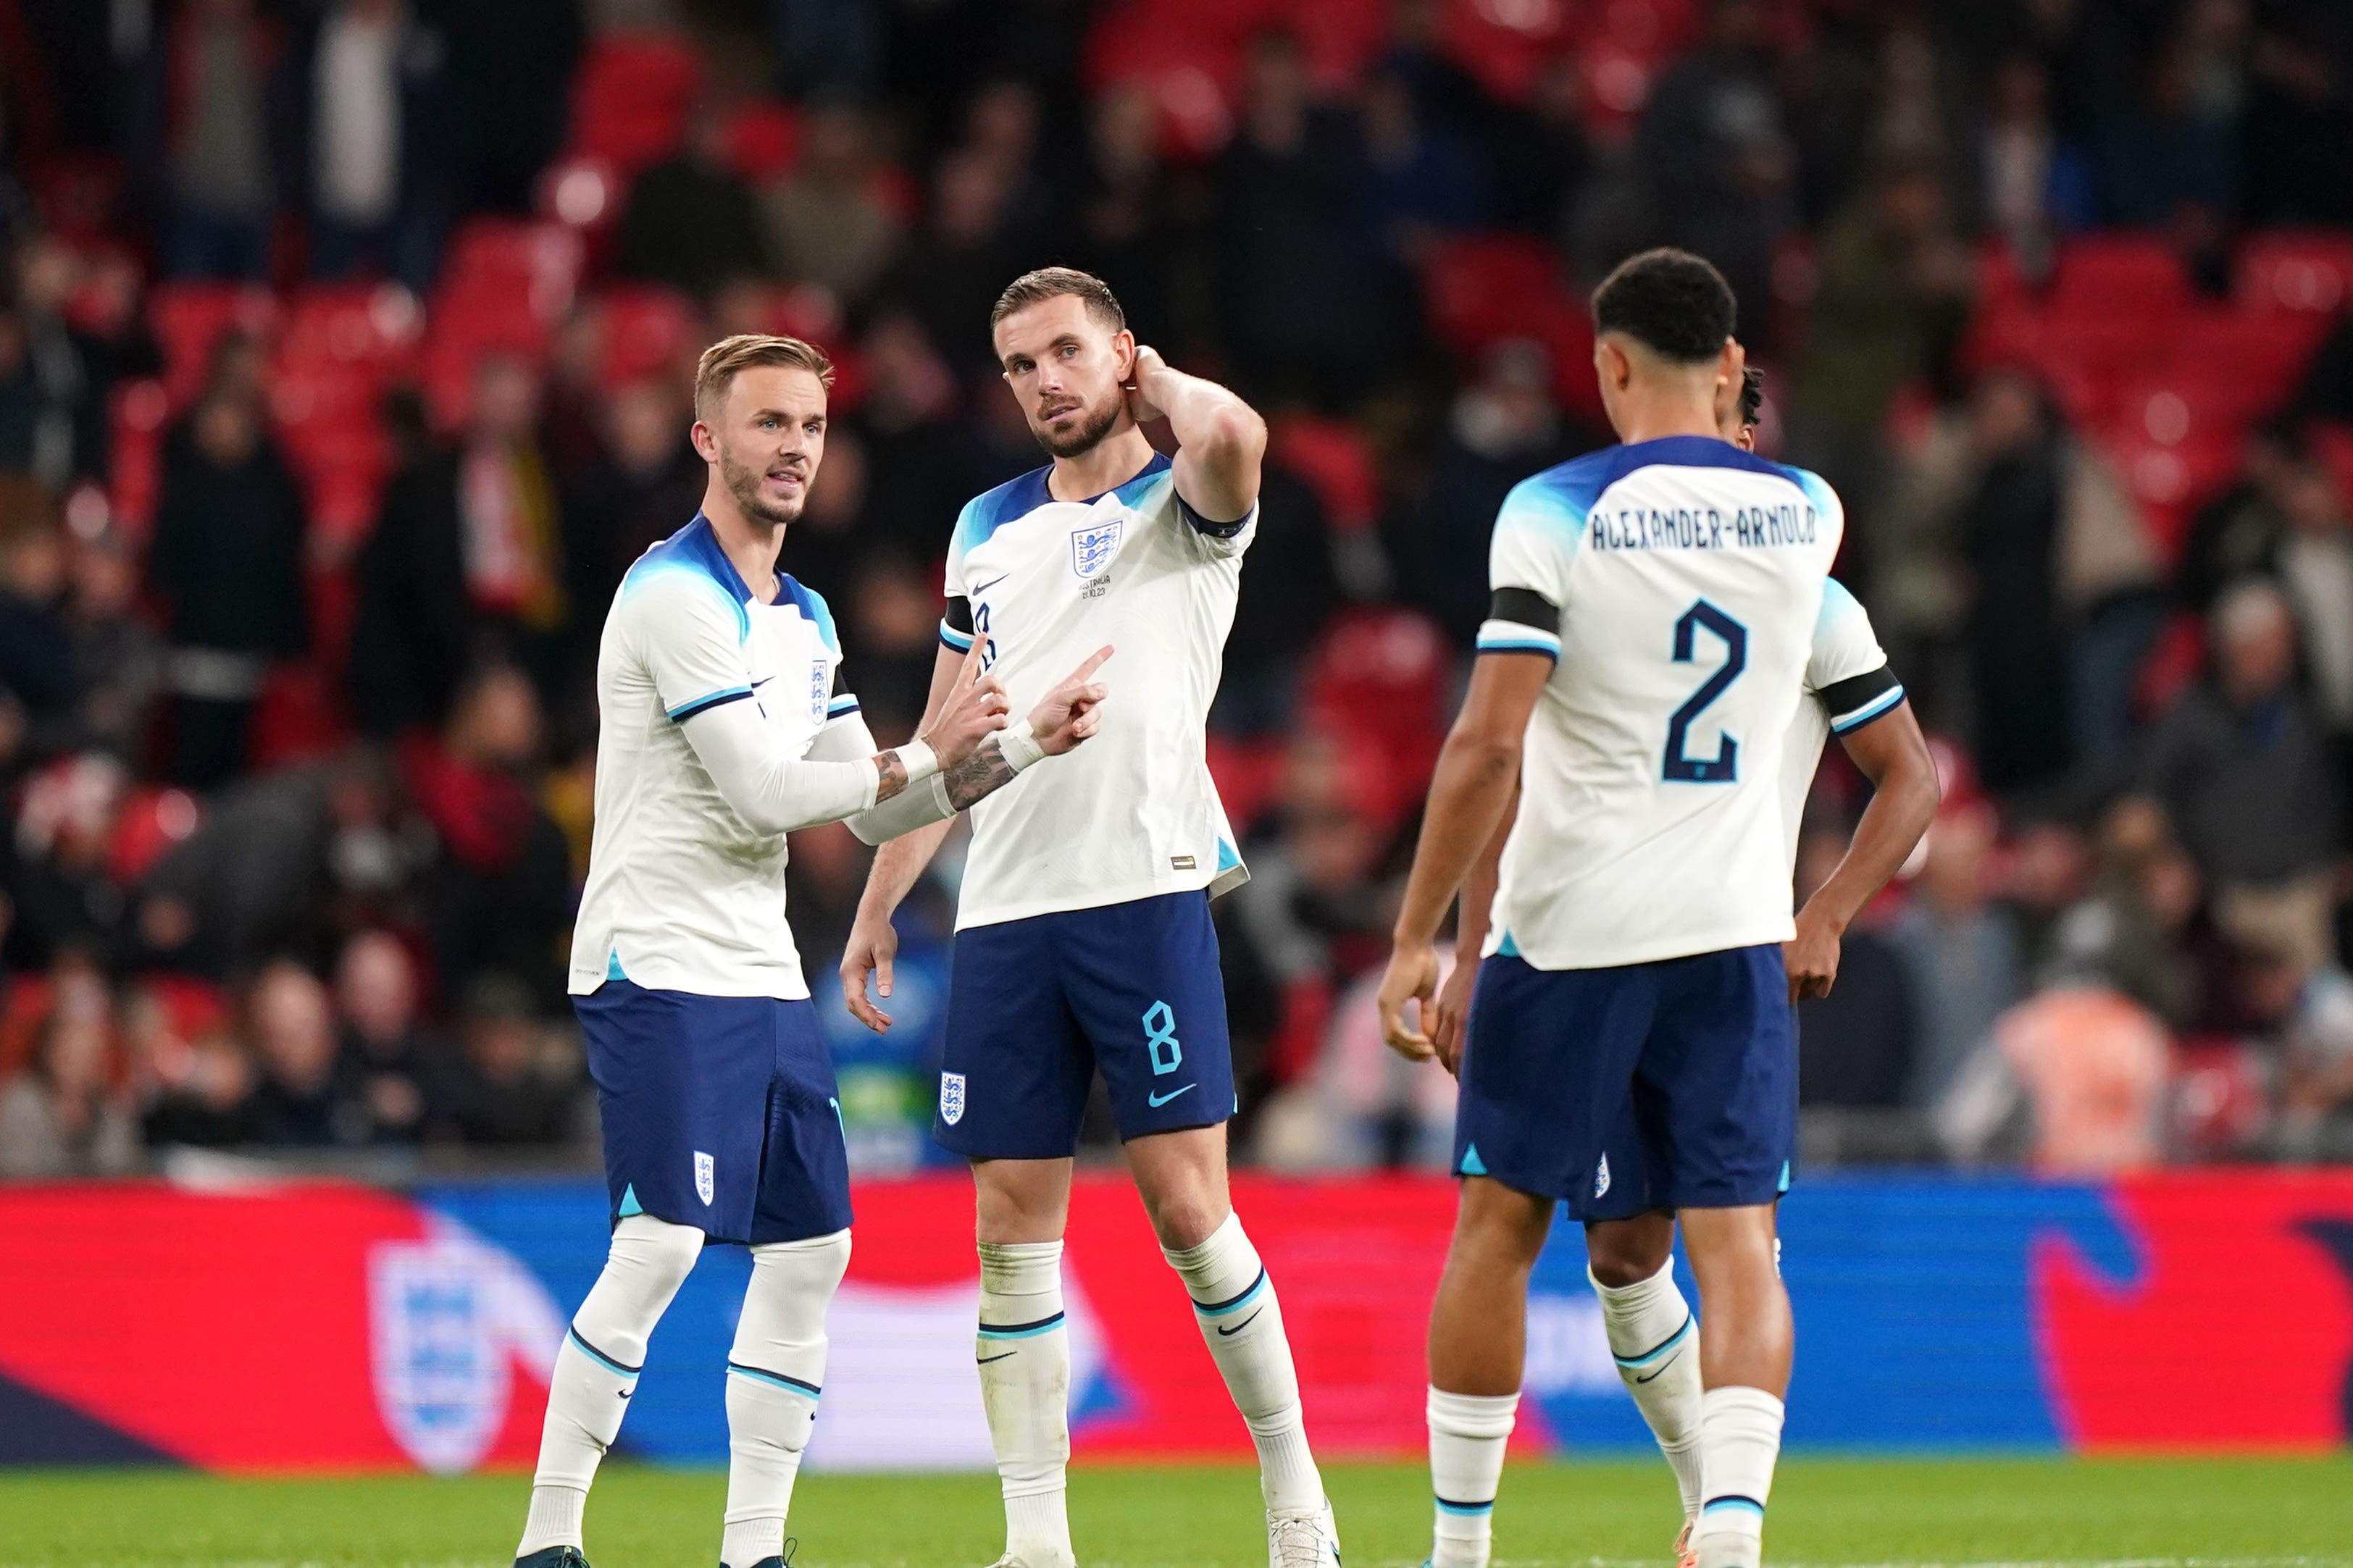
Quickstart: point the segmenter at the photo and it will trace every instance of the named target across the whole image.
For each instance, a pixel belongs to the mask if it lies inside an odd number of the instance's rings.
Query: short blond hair
[[[1079,299],[1092,316],[1115,332],[1126,327],[1124,310],[1108,285],[1103,279],[1082,270],[1065,267],[1048,267],[1023,274],[1004,289],[991,311],[990,325],[992,330],[1014,311],[1053,298],[1072,297]]]
[[[761,367],[784,367],[802,369],[815,375],[822,386],[830,389],[835,378],[834,365],[825,353],[814,344],[794,337],[756,333],[742,333],[724,338],[709,346],[699,358],[694,388],[694,406],[699,418],[727,393],[734,377],[744,370]]]

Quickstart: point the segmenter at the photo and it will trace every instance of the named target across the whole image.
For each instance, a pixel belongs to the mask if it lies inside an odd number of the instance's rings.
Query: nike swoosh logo
[[[631,1391],[624,1389],[617,1391],[617,1397],[623,1400],[628,1400],[630,1396]]]
[[[1250,1317],[1239,1324],[1229,1327],[1219,1325],[1217,1331],[1222,1337],[1229,1336],[1239,1332],[1245,1329],[1262,1312],[1263,1308],[1252,1312]]]
[[[978,584],[970,590],[969,596],[976,596],[1007,579],[1011,574],[1006,573],[986,584]]]
[[[1151,1094],[1147,1096],[1149,1106],[1155,1109],[1162,1107],[1197,1087],[1198,1083],[1189,1083],[1182,1088],[1166,1094]]]
[[[1675,1355],[1670,1357],[1655,1370],[1647,1374],[1638,1376],[1634,1381],[1638,1385],[1646,1384],[1662,1374],[1679,1360],[1681,1352],[1680,1349]]]
[[[1019,1352],[1004,1352],[999,1355],[977,1358],[976,1364],[985,1365],[1010,1358]]]

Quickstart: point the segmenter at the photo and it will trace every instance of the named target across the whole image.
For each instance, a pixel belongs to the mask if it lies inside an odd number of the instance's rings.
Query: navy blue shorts
[[[970,1158],[1059,1158],[1075,1152],[1094,1071],[1101,1068],[1122,1140],[1224,1122],[1237,1108],[1218,947],[1206,891],[1194,891],[967,928],[955,936],[935,1139],[945,1148]]]
[[[851,1220],[846,1152],[834,1072],[812,1002],[713,995],[642,988],[624,979],[609,979],[596,993],[573,997],[598,1097],[609,1200],[615,1219],[639,1213],[702,1230],[712,1241],[758,1244],[808,1239],[845,1229]]]
[[[1736,1206],[1769,1203],[1787,1187],[1795,1150],[1797,1096],[1796,1032],[1780,948],[1769,944],[1638,964],[1585,970],[1541,971],[1517,957],[1492,956],[1481,965],[1469,1023],[1455,1139],[1456,1172],[1490,1176],[1516,1190],[1561,1200],[1579,1220],[1617,1219],[1661,1208]]]

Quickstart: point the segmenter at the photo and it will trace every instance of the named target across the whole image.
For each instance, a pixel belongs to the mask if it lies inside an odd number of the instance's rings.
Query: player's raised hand
[[[1835,984],[1841,956],[1841,929],[1810,904],[1795,918],[1796,936],[1783,946],[1791,1005],[1807,998],[1829,996]]]
[[[1115,650],[1107,645],[1092,654],[1045,696],[1028,716],[1036,743],[1048,756],[1067,752],[1095,732],[1100,721],[1100,708],[1108,696],[1108,687],[1091,679]]]
[[[964,760],[987,735],[1005,728],[1009,707],[1000,681],[981,668],[987,638],[977,636],[957,671],[956,679],[933,726],[919,737],[933,749],[943,772]]]
[[[859,1021],[878,1034],[887,1032],[893,1020],[868,997],[867,976],[871,973],[881,997],[892,996],[897,937],[889,918],[873,916],[861,911],[854,922],[839,972],[847,1010]]]
[[[1139,426],[1162,417],[1165,412],[1148,396],[1149,378],[1155,374],[1166,368],[1166,362],[1155,349],[1139,343],[1136,347],[1131,378],[1124,389],[1130,415]]]
[[[1434,947],[1425,945],[1395,947],[1377,994],[1377,1006],[1384,1041],[1397,1053],[1413,1061],[1432,1059],[1437,1047],[1422,1028],[1406,1022],[1405,1006],[1409,1001],[1418,1002],[1418,1021],[1425,1023],[1431,1019],[1439,981],[1439,965]]]
[[[1435,1022],[1429,1031],[1438,1061],[1451,1074],[1459,1075],[1462,1047],[1467,1037],[1467,1021],[1479,966],[1476,955],[1465,956],[1461,948],[1436,998]]]

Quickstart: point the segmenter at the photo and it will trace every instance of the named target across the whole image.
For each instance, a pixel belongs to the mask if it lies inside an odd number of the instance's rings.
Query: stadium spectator
[[[726,161],[726,121],[716,105],[702,102],[691,113],[684,140],[678,153],[643,171],[632,185],[616,237],[616,268],[621,276],[665,284],[700,299],[737,276],[765,274],[771,267],[753,194]]]
[[[355,717],[379,736],[442,722],[465,670],[490,654],[523,658],[542,679],[550,679],[569,653],[561,637],[571,614],[564,590],[564,519],[536,429],[541,383],[533,367],[516,356],[487,355],[475,371],[468,426],[459,446],[432,453],[396,476],[386,489],[376,525],[354,563],[358,600],[352,639],[350,680]]]
[[[1229,342],[1238,363],[1276,381],[1279,393],[1345,404],[1377,365],[1394,362],[1397,338],[1410,314],[1401,296],[1405,282],[1373,246],[1364,205],[1367,172],[1361,128],[1352,113],[1313,99],[1303,46],[1289,33],[1267,32],[1249,46],[1238,132],[1223,153],[1217,173],[1223,247],[1222,294]]]
[[[364,1109],[343,1099],[336,1072],[337,1046],[329,993],[315,975],[290,960],[278,960],[266,966],[252,981],[245,1003],[245,1023],[259,1071],[249,1108],[255,1141],[278,1147],[302,1148],[353,1144],[363,1141],[367,1128]]]
[[[1931,373],[1965,321],[1973,279],[1973,262],[1950,228],[1947,194],[1933,162],[1915,159],[1883,166],[1865,193],[1829,223],[1820,237],[1817,256],[1818,282],[1793,379],[1788,438],[1789,460],[1820,473],[1840,495],[1848,518],[1842,568],[1851,581],[1870,583],[1886,475],[1883,429],[1897,393]]]
[[[2046,976],[2104,985],[2130,998],[2177,1031],[2195,1027],[2217,1000],[2191,950],[2191,926],[2201,906],[2203,889],[2195,866],[2174,840],[2162,813],[2146,799],[2126,799],[2111,809],[2100,826],[2098,879],[2090,896],[2066,912],[2053,931],[2054,948],[2045,965]],[[2227,970],[2227,954],[2215,969]]]
[[[1364,80],[1359,93],[1366,160],[1367,219],[1374,237],[1399,261],[1410,265],[1421,262],[1440,235],[1474,226],[1484,212],[1477,163],[1471,147],[1447,128],[1430,124],[1419,115],[1410,83],[1398,71],[1376,68]]]
[[[256,1129],[250,1108],[255,1078],[252,1062],[223,1017],[207,1019],[195,1030],[183,1034],[151,992],[134,1003],[133,1037],[141,1097],[142,1138],[150,1148],[238,1146],[252,1141]]]
[[[25,782],[16,819],[8,892],[14,910],[5,936],[10,969],[20,971],[46,969],[66,951],[80,949],[113,962],[125,941],[125,892],[110,873],[112,839],[130,780],[126,769],[112,758],[87,752],[58,758]]]
[[[144,760],[151,723],[163,689],[166,657],[164,642],[139,609],[140,575],[132,546],[121,531],[108,525],[89,537],[75,537],[69,547],[69,586],[65,605],[65,642],[70,652],[79,700],[76,727],[79,742],[135,767]],[[5,554],[0,554],[0,575],[5,574]]]
[[[542,750],[544,716],[532,683],[512,666],[492,663],[474,671],[460,689],[440,735],[411,734],[399,746],[400,772],[409,795],[438,847],[420,889],[443,986],[456,992],[481,971],[499,971],[527,984],[551,1006],[563,993],[562,939],[575,911],[569,853],[563,836],[536,797],[534,770]]]
[[[563,512],[570,598],[575,607],[593,614],[608,603],[624,573],[645,549],[684,526],[699,508],[707,471],[686,438],[691,414],[675,388],[663,380],[643,379],[615,387],[605,397],[601,412],[601,460],[567,472],[563,491]],[[584,647],[575,658],[593,659],[594,649]]]
[[[68,539],[56,521],[54,504],[43,485],[27,476],[0,472],[0,692],[16,704],[31,751],[41,754],[71,743],[80,679],[60,604],[67,579]]]
[[[2297,649],[2292,612],[2278,588],[2259,580],[2242,583],[2224,593],[2209,622],[2214,665],[2210,678],[2184,692],[2151,734],[2142,773],[2143,784],[2165,810],[2200,870],[2212,885],[2216,921],[2233,939],[2291,952],[2308,968],[2323,967],[2333,952],[2334,871],[2344,845],[2342,784],[2312,706],[2295,687]]]
[[[1499,506],[1514,484],[1595,444],[1584,431],[1567,425],[1553,397],[1550,357],[1534,342],[1513,338],[1488,351],[1477,378],[1455,395],[1442,439],[1415,497],[1395,515],[1385,532],[1400,596],[1434,617],[1457,649],[1469,650],[1490,599],[1485,544]]]
[[[1017,190],[1016,173],[976,150],[965,147],[943,157],[934,178],[928,221],[903,244],[897,260],[877,287],[877,299],[911,315],[937,352],[964,375],[996,374],[987,331],[989,312],[1000,289],[1021,268],[1009,227],[1009,205]]]
[[[302,553],[307,521],[301,492],[262,426],[260,404],[226,389],[208,392],[169,441],[149,566],[150,587],[167,607],[168,682],[174,696],[173,777],[191,788],[208,789],[227,783],[245,768],[251,712],[273,660],[299,657],[310,644]]]
[[[414,960],[397,937],[380,929],[355,933],[344,945],[335,973],[335,1003],[343,1024],[336,1073],[352,1107],[353,1125],[364,1124],[364,1142],[412,1144],[423,1138],[446,1100],[447,1067],[439,1046],[420,1028],[418,984]]]
[[[1171,178],[1161,159],[1160,110],[1150,89],[1139,80],[1113,84],[1089,106],[1086,152],[1075,176],[1066,227],[1071,264],[1096,276],[1119,279],[1119,296],[1130,323],[1146,342],[1169,342],[1175,330],[1175,279],[1195,242],[1176,214]],[[1195,336],[1202,330],[1197,320],[1187,323]]]
[[[290,68],[298,74],[307,124],[298,142],[309,155],[305,190],[311,216],[309,265],[314,278],[346,279],[369,256],[379,258],[384,271],[422,297],[436,273],[441,231],[456,193],[450,188],[448,42],[442,30],[410,11],[406,0],[336,0],[302,37]]]
[[[1910,897],[1888,932],[1908,967],[1916,1005],[1917,1042],[1903,1092],[1905,1105],[1926,1111],[1940,1100],[1968,1057],[1990,1033],[1996,1019],[2022,995],[2024,977],[2019,942],[2009,920],[1992,902],[1989,863],[2000,827],[1992,807],[1978,802],[1948,805],[1929,828],[1920,874],[1909,886]]]
[[[137,1169],[142,1161],[139,1128],[124,1089],[114,1002],[104,974],[87,953],[68,952],[51,970],[49,1007],[39,1026],[32,1060],[0,1089],[0,1177],[43,1178],[121,1174]]]
[[[2009,1010],[1999,1020],[1993,1036],[1971,1058],[1937,1110],[1938,1131],[1948,1150],[1964,1160],[2021,1159],[2040,1173],[2058,1177],[2111,1176],[2154,1166],[2162,1156],[2169,1043],[2158,1019],[2116,992],[2092,985],[2066,985],[2042,993]]]
[[[864,112],[849,102],[836,101],[813,104],[805,119],[801,149],[794,167],[762,193],[759,202],[769,252],[784,278],[828,289],[846,305],[859,304],[890,265],[902,235],[902,222],[886,191],[887,174],[874,157],[871,130]]]
[[[173,22],[166,65],[166,144],[174,207],[168,254],[169,270],[178,278],[259,279],[268,271],[270,226],[279,204],[278,127],[272,124],[269,79],[282,61],[285,41],[276,22],[259,14],[253,0],[194,0]]]
[[[52,233],[33,234],[19,246],[16,258],[16,300],[23,334],[22,358],[9,378],[11,402],[29,392],[34,413],[29,447],[20,458],[11,441],[0,447],[0,462],[26,468],[59,493],[76,481],[104,479],[109,454],[108,402],[115,369],[111,356],[69,320],[67,312],[83,270],[74,253]]]
[[[1995,68],[1988,88],[1986,121],[1977,148],[1981,182],[1978,205],[1986,228],[2004,243],[2024,276],[2036,280],[2047,278],[2060,237],[2087,226],[2094,216],[2090,168],[2081,150],[2063,135],[2051,116],[2049,71],[2031,52],[2008,54]]]
[[[554,1145],[576,1137],[582,1103],[578,1052],[542,1023],[532,1004],[531,988],[511,976],[485,971],[465,989],[457,1021],[462,1051],[452,1081],[450,1104],[458,1132],[468,1143],[497,1147]]]
[[[1981,379],[1970,401],[1968,435],[1974,476],[1959,514],[1965,531],[1958,543],[1973,588],[1965,625],[1969,669],[1980,719],[1977,756],[1985,784],[1998,793],[2043,784],[2056,778],[2073,760],[2070,700],[2071,641],[2060,592],[2059,552],[2065,515],[2067,445],[2039,387],[2022,373],[2000,370]]]
[[[1632,146],[1656,239],[1705,255],[1718,267],[1736,294],[1740,336],[1754,344],[1770,342],[1775,321],[1771,267],[1775,247],[1796,220],[1794,151],[1788,132],[1768,38],[1769,7],[1761,0],[1710,0],[1706,39],[1664,71],[1644,106]]]

